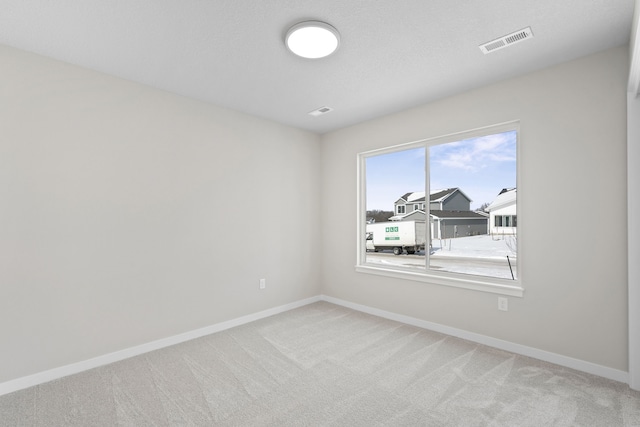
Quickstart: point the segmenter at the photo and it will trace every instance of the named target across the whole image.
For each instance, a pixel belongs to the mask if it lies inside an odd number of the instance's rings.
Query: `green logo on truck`
[[[399,231],[399,227],[397,226],[388,226],[390,227],[385,227],[385,232],[388,233],[398,233]],[[400,240],[399,236],[395,235],[390,235],[392,236],[385,236],[385,241],[396,240]]]

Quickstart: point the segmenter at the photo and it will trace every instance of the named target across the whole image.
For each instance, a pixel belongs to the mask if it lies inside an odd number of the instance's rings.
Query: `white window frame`
[[[397,210],[396,214],[398,215],[407,213],[406,212],[406,205],[397,205]]]
[[[461,132],[435,137],[364,152],[358,153],[357,158],[357,258],[355,268],[357,272],[389,277],[423,282],[472,290],[517,297],[524,297],[522,261],[518,261],[518,278],[513,280],[432,270],[428,269],[422,270],[391,266],[381,266],[377,264],[367,264],[366,259],[366,158],[411,149],[423,147],[427,150],[425,166],[429,164],[428,149],[431,146],[515,130],[517,134],[516,151],[516,182],[520,183],[520,152],[521,136],[519,120]],[[517,251],[519,260],[523,260],[522,241],[520,237],[517,241]],[[429,189],[429,171],[426,170],[425,189]],[[523,192],[517,183],[518,193],[518,200],[521,201]],[[426,227],[427,233],[427,241],[430,241],[430,227]],[[425,256],[425,267],[427,264],[428,250]],[[522,213],[518,211],[518,216],[522,217]]]

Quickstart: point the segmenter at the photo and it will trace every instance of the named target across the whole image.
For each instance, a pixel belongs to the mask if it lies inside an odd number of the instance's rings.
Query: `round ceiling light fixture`
[[[326,23],[318,21],[307,21],[296,24],[288,30],[285,40],[286,45],[290,51],[301,57],[312,59],[316,59],[326,57],[336,51],[340,43],[340,37],[338,31],[333,27]]]

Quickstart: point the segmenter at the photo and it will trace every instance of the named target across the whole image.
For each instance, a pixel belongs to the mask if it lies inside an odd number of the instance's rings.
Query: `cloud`
[[[514,162],[516,158],[515,132],[505,132],[505,133],[489,135],[430,147],[430,156],[431,162],[435,162],[444,167],[474,172],[494,166],[496,163],[509,162]]]

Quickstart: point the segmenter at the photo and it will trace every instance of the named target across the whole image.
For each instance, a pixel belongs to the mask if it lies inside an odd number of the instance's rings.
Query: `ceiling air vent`
[[[324,106],[308,113],[310,115],[315,117],[326,114],[334,110],[332,108]]]
[[[526,28],[504,36],[486,43],[479,46],[480,50],[485,54],[491,53],[492,52],[512,45],[528,39],[533,38],[533,34],[530,27]]]

